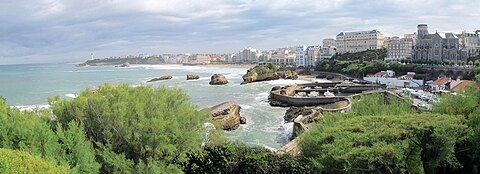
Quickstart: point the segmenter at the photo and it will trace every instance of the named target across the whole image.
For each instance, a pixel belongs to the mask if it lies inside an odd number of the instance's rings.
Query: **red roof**
[[[386,74],[386,72],[381,71],[376,73],[375,72],[375,76],[382,76]]]
[[[437,85],[444,85],[450,82],[451,79],[448,77],[443,77],[441,78],[440,78],[434,81],[432,84]]]
[[[470,86],[474,84],[474,81],[466,80],[462,80],[459,84],[452,88],[451,90],[455,92],[463,90],[468,86]]]

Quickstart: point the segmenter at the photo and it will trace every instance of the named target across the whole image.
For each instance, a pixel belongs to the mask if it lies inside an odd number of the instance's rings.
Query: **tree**
[[[53,112],[57,118],[56,121],[65,128],[72,120],[82,123],[87,136],[101,153],[98,160],[102,165],[101,172],[114,172],[121,168],[137,170],[148,170],[135,172],[149,172],[158,173],[150,170],[178,169],[178,163],[185,160],[186,152],[191,150],[200,149],[204,130],[203,125],[208,119],[208,115],[200,111],[190,103],[186,94],[180,90],[163,87],[154,88],[149,86],[131,87],[125,84],[116,86],[104,85],[95,90],[87,90],[83,92],[76,98],[71,100],[49,99]]]

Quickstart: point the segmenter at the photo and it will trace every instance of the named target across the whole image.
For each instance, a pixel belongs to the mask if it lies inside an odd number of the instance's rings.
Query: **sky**
[[[95,58],[126,55],[175,53],[233,53],[250,46],[262,50],[268,50],[281,47],[303,45],[321,45],[323,38],[334,38],[340,31],[360,31],[376,29],[380,31],[386,36],[403,36],[403,34],[415,32],[418,23],[428,23],[430,32],[451,32],[472,31],[480,29],[480,0],[188,0],[18,0],[0,0],[0,64],[44,63],[61,62],[80,62],[89,59],[92,52]]]

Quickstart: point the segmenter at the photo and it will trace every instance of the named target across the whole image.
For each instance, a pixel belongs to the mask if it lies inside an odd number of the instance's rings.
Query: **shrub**
[[[57,165],[53,162],[45,160],[37,156],[33,156],[26,152],[0,148],[0,174],[21,173],[41,173],[58,174],[62,174],[69,173],[69,169],[68,166],[61,165]]]

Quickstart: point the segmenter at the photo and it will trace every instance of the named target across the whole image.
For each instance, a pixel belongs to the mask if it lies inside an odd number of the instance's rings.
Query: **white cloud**
[[[121,54],[134,54],[142,52],[159,53],[200,52],[204,53],[223,52],[232,52],[247,46],[251,46],[263,49],[303,44],[319,44],[324,37],[333,37],[341,31],[348,31],[377,29],[388,35],[401,36],[405,33],[415,32],[417,23],[428,23],[432,31],[455,31],[480,29],[480,11],[477,7],[480,0],[408,0],[363,1],[351,0],[204,0],[198,1],[188,0],[107,0],[103,1],[91,0],[27,0],[3,2],[0,9],[4,14],[0,15],[0,64],[7,62],[38,62],[71,60],[78,61],[88,56],[93,51],[99,56],[107,56]]]

